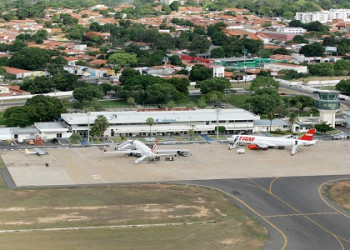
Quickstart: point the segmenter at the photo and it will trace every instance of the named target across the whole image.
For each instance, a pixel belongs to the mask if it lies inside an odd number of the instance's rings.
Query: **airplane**
[[[177,149],[171,150],[173,149],[167,150],[161,150],[157,149],[158,139],[156,139],[155,143],[152,148],[152,149],[142,142],[138,140],[128,141],[119,145],[116,151],[106,151],[106,153],[113,153],[118,154],[131,155],[139,157],[139,158],[135,160],[135,164],[137,164],[141,162],[146,159],[149,160],[159,160],[160,155],[161,156],[174,156],[178,155],[183,156],[188,156],[189,152],[188,150],[182,150],[184,149],[178,150]]]
[[[263,136],[243,135],[234,135],[228,139],[229,143],[229,149],[235,148],[239,144],[248,144],[248,149],[258,149],[260,148],[265,150],[269,147],[276,147],[283,148],[287,146],[292,146],[291,155],[292,157],[297,151],[298,146],[310,146],[316,144],[318,140],[312,140],[316,130],[315,128],[309,130],[305,134],[298,138],[284,137],[267,137]]]
[[[33,149],[36,151],[31,151],[27,149],[25,149],[25,154],[28,155],[37,155],[39,156],[44,155],[49,153],[38,148]]]

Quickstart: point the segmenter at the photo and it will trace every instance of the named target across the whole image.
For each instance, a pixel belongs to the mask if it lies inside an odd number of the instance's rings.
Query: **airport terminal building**
[[[66,113],[61,115],[61,121],[64,127],[68,129],[68,134],[73,133],[78,133],[85,137],[89,128],[91,129],[97,116],[102,115],[106,117],[109,123],[109,127],[105,132],[105,136],[112,137],[124,135],[127,136],[148,136],[150,131],[150,127],[146,122],[147,118],[153,118],[154,123],[151,127],[152,136],[161,135],[175,135],[186,134],[192,128],[196,134],[214,134],[217,126],[224,126],[227,134],[235,134],[244,131],[249,133],[254,131],[254,120],[260,120],[261,117],[243,109],[183,109],[161,110],[158,109],[152,110],[141,109],[136,111],[97,112],[79,113]]]

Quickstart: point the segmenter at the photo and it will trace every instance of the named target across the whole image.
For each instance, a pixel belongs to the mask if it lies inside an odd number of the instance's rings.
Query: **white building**
[[[295,20],[299,20],[303,23],[306,23],[318,21],[322,23],[330,22],[335,19],[341,19],[345,21],[345,22],[349,22],[350,20],[350,9],[331,9],[327,11],[311,12],[297,12],[295,16]]]
[[[294,64],[276,63],[267,63],[269,64],[264,64],[264,69],[270,70],[276,72],[278,72],[282,70],[293,70],[299,72],[297,73],[302,73],[306,74],[308,73],[308,69],[307,66],[296,65]]]
[[[225,77],[225,67],[220,65],[214,65],[213,68],[213,77]]]
[[[87,45],[85,44],[80,44],[78,45],[74,45],[73,49],[75,50],[79,50],[83,51],[87,50]]]
[[[282,33],[295,34],[304,34],[308,31],[306,29],[298,27],[280,27],[276,29],[276,32]]]
[[[192,128],[198,134],[214,134],[217,126],[225,126],[227,133],[235,134],[241,131],[252,132],[254,128],[254,121],[260,119],[259,116],[242,109],[201,109],[199,110],[188,110],[142,111],[99,112],[83,113],[70,113],[62,114],[61,116],[69,132],[76,133],[86,136],[88,128],[92,126],[98,115],[102,115],[106,117],[110,125],[105,132],[105,136],[117,136],[121,135],[132,136],[145,136],[149,134],[150,130],[150,126],[146,124],[146,119],[150,117],[154,119],[154,125],[151,127],[152,135],[162,135],[185,134]]]
[[[271,121],[269,120],[255,120],[255,127],[254,131],[257,132],[265,132],[269,131],[269,132],[274,131],[279,131],[277,130],[283,131],[287,131],[291,130],[291,126],[290,123],[285,120],[281,119],[275,119]],[[271,131],[270,130],[270,125],[271,127]]]
[[[177,0],[160,0],[160,3],[164,5],[169,5],[173,2]]]
[[[42,140],[43,139],[44,141],[49,140],[55,138],[69,138],[72,133],[70,132],[69,132],[68,128],[64,127],[62,123],[58,122],[39,122],[41,123],[36,123],[34,124],[37,129],[39,130],[39,134]]]

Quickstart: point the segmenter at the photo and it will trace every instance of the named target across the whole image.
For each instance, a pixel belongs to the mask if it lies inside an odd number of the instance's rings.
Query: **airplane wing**
[[[115,154],[141,154],[143,153],[139,150],[119,150],[117,151],[107,151],[104,153]]]
[[[256,143],[256,145],[260,148],[266,149],[267,148],[271,146],[274,146],[272,145],[271,145],[263,143]]]
[[[145,155],[135,160],[135,164],[137,164],[144,160],[149,156]]]
[[[170,153],[185,152],[190,152],[190,150],[186,149],[171,149],[167,150],[156,150],[156,153],[157,155],[161,153]]]
[[[135,160],[135,164],[137,164],[144,160],[149,158],[152,159],[156,157],[165,156],[174,156],[174,154],[153,154],[151,155],[144,155],[139,158]]]
[[[47,152],[42,150],[38,148],[35,148],[35,153],[39,155],[43,155],[47,154]]]

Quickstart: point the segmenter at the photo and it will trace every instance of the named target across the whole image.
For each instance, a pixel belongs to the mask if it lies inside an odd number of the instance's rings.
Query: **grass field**
[[[0,125],[5,125],[5,123],[4,112],[0,112]]]
[[[249,89],[251,85],[251,82],[240,82],[236,83],[232,83],[231,86],[233,88],[242,88],[246,90],[250,90]]]
[[[307,82],[312,81],[319,81],[334,80],[338,80],[349,79],[350,77],[348,76],[313,76],[311,77],[303,78],[292,80],[293,81],[303,81]]]
[[[225,101],[230,104],[236,107],[242,107],[244,106],[246,101],[250,96],[251,95],[225,95]]]
[[[103,226],[107,228],[95,229],[85,229],[65,231],[43,231],[12,233],[0,233],[0,243],[3,249],[20,249],[24,247],[28,249],[83,249],[90,248],[109,249],[114,247],[133,249],[137,248],[150,249],[160,249],[166,247],[172,249],[234,249],[261,249],[267,240],[267,231],[254,220],[248,216],[221,193],[210,189],[190,186],[174,185],[138,185],[74,188],[19,190],[7,190],[1,179],[0,188],[0,230],[23,229],[34,229]],[[136,228],[108,228],[108,226],[119,225],[152,224],[159,223],[186,223],[182,225]]]
[[[337,182],[333,185],[329,187],[328,186],[327,195],[328,197],[340,206],[344,208],[346,210],[350,212],[350,181],[346,181],[342,182]]]

